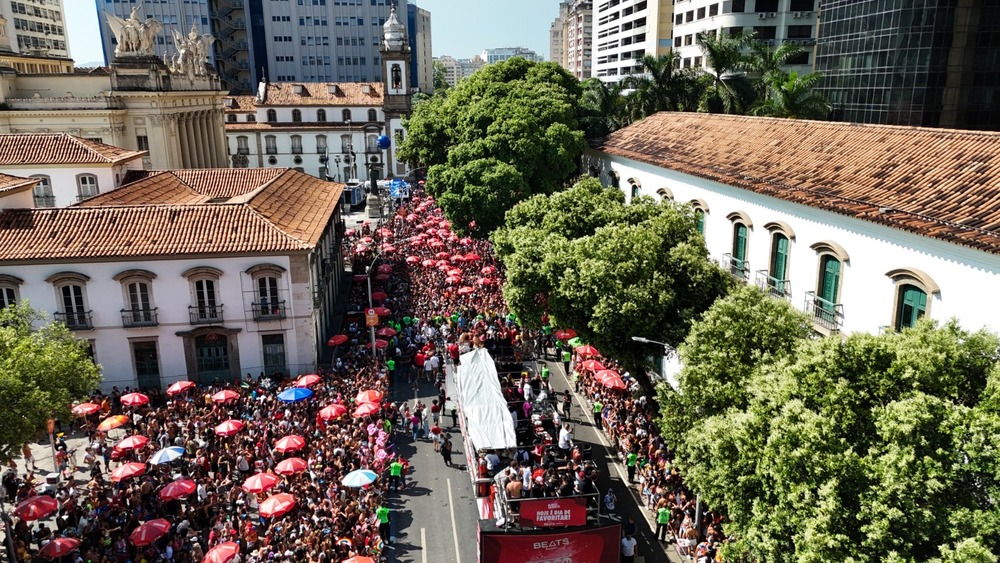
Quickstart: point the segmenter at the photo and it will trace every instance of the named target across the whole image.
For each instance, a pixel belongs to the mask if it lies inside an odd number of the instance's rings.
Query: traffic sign
[[[373,308],[369,308],[366,312],[366,326],[371,327],[377,326],[379,322],[378,316]]]

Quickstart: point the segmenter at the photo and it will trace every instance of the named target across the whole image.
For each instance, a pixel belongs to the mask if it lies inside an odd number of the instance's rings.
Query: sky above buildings
[[[522,46],[533,50],[545,59],[549,57],[549,26],[558,13],[558,0],[444,0],[414,0],[415,4],[431,12],[432,32],[432,48],[434,56],[449,55],[459,58],[468,58],[489,48]],[[64,5],[68,27],[71,55],[78,64],[103,61],[96,3],[92,0],[65,0]]]

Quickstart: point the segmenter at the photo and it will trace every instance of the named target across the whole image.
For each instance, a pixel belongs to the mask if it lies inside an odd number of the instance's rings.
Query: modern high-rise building
[[[672,36],[672,47],[679,56],[681,67],[706,67],[704,55],[697,42],[698,35],[707,32],[734,34],[741,32],[753,32],[754,38],[774,48],[786,43],[798,46],[802,52],[788,61],[784,69],[801,73],[811,72],[816,41],[817,0],[736,0],[721,2],[710,0],[677,0],[674,6]]]
[[[432,93],[434,87],[431,32],[431,12],[410,3],[407,8],[407,25],[411,59],[410,64],[410,87],[425,93]]]
[[[563,66],[580,80],[592,77],[592,53],[593,25],[592,0],[575,0],[571,4],[564,20],[564,41]]]
[[[549,60],[557,63],[565,67],[565,35],[566,17],[573,2],[565,0],[559,3],[559,13],[550,25],[549,38],[550,42],[549,49]]]
[[[815,67],[825,78],[817,90],[827,97],[833,108],[833,119],[853,122],[991,130],[1000,130],[1000,1],[945,0],[914,3],[901,0],[825,0],[822,5]]]
[[[451,56],[445,55],[434,59],[435,62],[439,62],[443,66],[445,73],[445,81],[449,86],[454,87],[462,79],[472,75],[485,64],[484,60],[479,56],[475,56],[470,59],[456,59]]]
[[[593,43],[593,75],[605,81],[615,82],[628,75],[641,72],[640,60],[644,55],[662,56],[671,49],[670,35],[674,10],[673,0],[599,0],[593,8],[593,18],[596,22]],[[679,5],[683,0],[676,0]]]
[[[70,55],[62,0],[12,0],[0,3],[0,15],[5,21],[4,26],[5,36],[12,39],[11,44],[19,54],[46,57],[52,57],[70,59]]]
[[[540,62],[544,59],[534,51],[523,47],[503,47],[499,48],[485,49],[479,56],[486,64],[490,64],[507,60],[512,58],[519,57],[532,61]]]

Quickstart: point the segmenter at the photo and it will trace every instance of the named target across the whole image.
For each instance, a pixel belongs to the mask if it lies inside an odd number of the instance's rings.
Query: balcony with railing
[[[758,270],[756,274],[756,283],[758,287],[774,298],[789,300],[791,297],[791,289],[790,280],[780,280],[770,276],[768,270]]]
[[[55,320],[62,322],[71,330],[89,330],[93,329],[92,315],[92,311],[83,311],[79,312],[59,312],[54,314]]]
[[[261,322],[286,319],[286,308],[285,301],[270,302],[266,300],[252,303],[252,312],[254,321]]]
[[[749,274],[750,270],[749,261],[734,257],[731,254],[727,253],[723,255],[721,264],[723,268],[727,270],[739,281],[746,282],[749,280]]]
[[[56,201],[55,196],[33,196],[35,208],[51,208],[56,206]]]
[[[133,328],[154,327],[158,325],[158,308],[149,309],[121,309],[122,323],[124,328]]]
[[[812,317],[814,324],[830,332],[839,332],[843,325],[844,315],[843,304],[834,303],[819,296],[814,292],[810,291],[805,294],[804,310]]]
[[[190,322],[192,325],[207,324],[219,324],[223,322],[223,305],[199,305],[188,307],[189,311]]]
[[[294,145],[291,148],[291,153],[294,154],[303,154],[303,147]]]
[[[278,152],[277,147],[273,146],[267,146],[265,149],[265,154],[271,155],[275,155],[279,153]]]

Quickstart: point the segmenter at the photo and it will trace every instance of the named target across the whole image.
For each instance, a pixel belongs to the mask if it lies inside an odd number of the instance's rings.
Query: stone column
[[[220,160],[220,149],[218,137],[215,130],[214,116],[212,111],[205,111],[203,117],[203,123],[205,128],[208,150],[209,162],[209,166],[214,168],[225,167],[224,161]]]
[[[190,150],[186,127],[186,117],[182,114],[175,114],[172,116],[176,127],[177,133],[177,142],[180,148],[181,160],[181,165],[185,168],[193,168],[191,160]]]
[[[205,137],[204,125],[202,112],[199,111],[194,114],[195,118],[194,118],[196,141],[198,156],[199,168],[210,168],[209,160],[208,149]]]
[[[184,120],[185,138],[188,146],[189,162],[189,167],[194,168],[198,168],[200,167],[194,128],[193,114],[187,113],[184,116]]]
[[[228,154],[227,146],[228,141],[225,134],[224,125],[224,117],[221,112],[216,112],[212,117],[212,127],[217,140],[218,150],[217,157],[220,162],[220,166],[225,167],[229,167]]]

